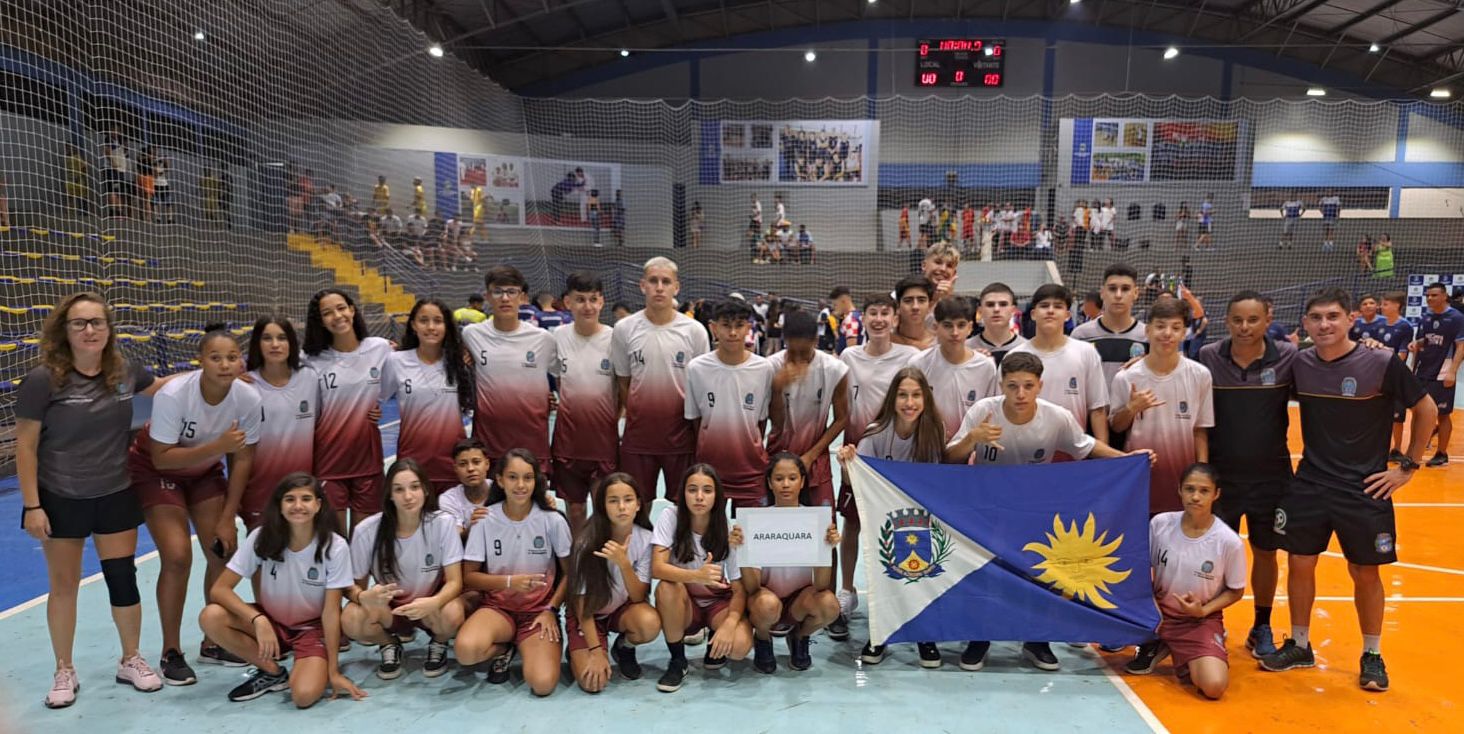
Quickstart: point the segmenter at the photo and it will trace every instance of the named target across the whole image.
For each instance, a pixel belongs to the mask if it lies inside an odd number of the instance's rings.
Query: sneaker
[[[775,653],[772,638],[766,639],[754,638],[754,668],[759,672],[766,674],[773,674],[777,668]]]
[[[289,678],[287,670],[282,666],[276,674],[270,674],[258,669],[243,683],[231,690],[228,695],[228,699],[233,702],[241,702],[250,701],[272,692],[287,690],[289,686]]]
[[[867,642],[863,647],[860,653],[859,658],[861,662],[871,665],[876,665],[882,662],[887,656],[887,647],[884,645],[874,645]]]
[[[703,658],[703,665],[705,670],[712,671],[718,670],[725,666],[727,662],[727,656],[717,657],[713,657],[709,646]]]
[[[1255,658],[1259,659],[1276,653],[1277,649],[1273,637],[1272,629],[1268,624],[1257,625],[1251,629],[1245,642],[1245,646]]]
[[[780,638],[787,637],[794,628],[794,624],[783,622],[779,622],[772,627],[769,634],[773,637]]]
[[[136,654],[122,661],[118,666],[115,678],[117,683],[130,685],[140,692],[154,692],[162,688],[163,683],[159,676],[146,663],[141,655]]]
[[[1039,669],[1046,671],[1056,671],[1061,667],[1049,644],[1045,642],[1028,642],[1023,644],[1023,657]]]
[[[843,641],[848,640],[850,636],[849,627],[849,621],[847,616],[840,614],[836,619],[829,624],[826,629],[828,637],[832,640],[837,641]]]
[[[840,607],[841,615],[846,617],[851,616],[858,606],[858,596],[857,592],[845,589],[840,591],[836,594]]]
[[[697,646],[705,643],[707,635],[707,631],[704,626],[694,634],[685,636],[682,641],[686,646]]]
[[[53,685],[44,700],[45,706],[53,709],[64,708],[73,704],[80,689],[79,681],[74,669],[70,668],[56,670],[53,677]]]
[[[667,693],[677,692],[681,687],[686,674],[688,665],[687,660],[683,659],[672,659],[668,661],[667,668],[657,683],[657,690]]]
[[[936,669],[941,667],[942,662],[940,652],[936,644],[929,642],[922,642],[917,644],[921,667],[929,669]]]
[[[426,677],[431,678],[439,676],[446,672],[448,665],[448,643],[430,640],[427,649],[427,658],[424,664],[422,673]]]
[[[1136,656],[1124,665],[1124,671],[1129,674],[1136,675],[1146,675],[1152,672],[1157,663],[1170,654],[1168,648],[1159,641],[1152,641],[1140,645]]]
[[[498,684],[506,683],[509,679],[509,672],[511,664],[516,652],[516,648],[510,645],[505,652],[491,660],[490,669],[487,679],[489,683]]]
[[[615,640],[610,649],[611,655],[617,665],[622,676],[630,680],[636,680],[642,677],[643,671],[637,659],[635,646],[629,643],[625,635],[621,634]]]
[[[341,636],[338,646],[338,654],[343,654],[350,651],[352,647],[352,641],[348,638]]]
[[[1124,645],[1104,645],[1100,644],[1099,647],[1100,651],[1112,654],[1122,652],[1126,650],[1128,646]]]
[[[169,685],[176,686],[194,685],[197,681],[195,672],[187,663],[181,652],[175,649],[169,649],[164,653],[160,662],[160,668],[164,682]]]
[[[975,672],[982,669],[991,644],[989,641],[970,641],[960,657],[958,666],[963,670]]]
[[[1442,451],[1438,452],[1426,462],[1426,466],[1431,467],[1439,467],[1449,465],[1449,458],[1447,454]]]
[[[378,646],[381,660],[376,671],[377,677],[384,680],[391,680],[401,676],[402,668],[403,646],[398,643],[390,643]]]
[[[1406,457],[1403,453],[1396,449],[1394,449],[1389,452],[1387,459],[1388,463],[1399,463]]]
[[[1361,672],[1359,676],[1359,686],[1365,690],[1383,692],[1388,690],[1389,682],[1384,661],[1379,653],[1363,652],[1360,661]]]
[[[1084,650],[1088,649],[1091,645],[1091,643],[1085,642],[1071,642],[1067,643],[1070,648],[1080,650]]]
[[[220,665],[227,667],[244,667],[248,664],[245,660],[223,648],[218,644],[201,646],[198,658],[199,663]]]
[[[1310,668],[1315,666],[1315,658],[1310,644],[1304,648],[1300,647],[1293,639],[1287,639],[1279,650],[1273,654],[1260,658],[1259,665],[1264,670],[1272,672],[1280,672],[1290,670],[1294,668]]]
[[[800,671],[808,670],[813,665],[810,651],[811,641],[809,637],[797,635],[791,635],[787,638],[789,650],[789,665],[793,670]]]

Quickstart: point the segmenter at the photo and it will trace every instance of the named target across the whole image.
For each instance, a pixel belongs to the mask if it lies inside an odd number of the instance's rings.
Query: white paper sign
[[[763,567],[796,566],[826,567],[831,564],[830,548],[825,541],[827,529],[832,520],[829,507],[771,507],[767,508],[739,508],[736,521],[742,528],[745,540],[738,552],[738,562],[740,567]]]

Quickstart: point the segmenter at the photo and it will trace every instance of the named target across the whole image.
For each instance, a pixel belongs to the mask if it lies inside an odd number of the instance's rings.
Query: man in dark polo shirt
[[[1253,558],[1250,580],[1256,615],[1244,646],[1258,659],[1276,652],[1270,618],[1278,578],[1276,552],[1282,544],[1274,529],[1277,507],[1293,475],[1287,439],[1289,426],[1288,402],[1291,396],[1296,347],[1288,341],[1269,338],[1270,311],[1263,297],[1255,291],[1242,291],[1231,298],[1226,311],[1227,339],[1202,347],[1198,360],[1211,371],[1215,425],[1210,431],[1210,461],[1219,470],[1224,491],[1215,507],[1216,515],[1238,532],[1245,516]]]
[[[1396,562],[1396,531],[1391,496],[1412,478],[1437,418],[1437,407],[1419,382],[1389,350],[1367,349],[1349,339],[1351,297],[1343,290],[1332,288],[1319,291],[1306,302],[1303,321],[1316,347],[1299,353],[1294,365],[1295,393],[1300,404],[1304,450],[1300,466],[1277,511],[1274,528],[1288,553],[1288,590],[1292,635],[1275,654],[1260,659],[1261,668],[1274,672],[1316,665],[1309,641],[1309,622],[1315,595],[1315,564],[1335,532],[1347,561],[1363,640],[1359,684],[1364,690],[1387,691],[1388,679],[1379,646],[1384,614],[1384,590],[1377,566]],[[1408,407],[1416,427],[1405,460],[1395,469],[1387,465],[1393,403]]]

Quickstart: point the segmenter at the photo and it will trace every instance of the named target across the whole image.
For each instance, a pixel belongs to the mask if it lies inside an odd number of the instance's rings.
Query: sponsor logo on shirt
[[[1274,368],[1266,367],[1260,374],[1261,384],[1267,386],[1274,386],[1276,383],[1276,374]]]
[[[1341,384],[1341,392],[1344,397],[1355,397],[1357,392],[1357,380],[1353,377],[1349,376],[1344,378]]]

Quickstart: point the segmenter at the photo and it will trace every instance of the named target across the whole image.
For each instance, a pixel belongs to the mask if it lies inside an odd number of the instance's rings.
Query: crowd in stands
[[[317,188],[311,169],[298,170],[292,162],[286,167],[289,226],[291,232],[307,232],[317,237],[337,241],[356,251],[392,251],[409,258],[419,267],[429,270],[453,271],[476,269],[476,255],[472,242],[476,227],[455,217],[443,217],[436,212],[429,213],[423,179],[413,178],[410,207],[403,218],[392,205],[392,194],[385,175],[378,176],[368,204],[330,184]]]
[[[925,198],[902,207],[899,214],[897,247],[927,249],[938,244],[947,244],[958,247],[965,256],[980,256],[988,252],[992,259],[1027,259],[1050,260],[1053,256],[1054,232],[1030,206],[1016,207],[1010,200],[1001,205],[990,202],[978,211],[974,202],[968,201],[958,208],[947,201],[938,205],[930,198]]]
[[[804,223],[797,224],[796,232],[781,194],[774,194],[774,213],[771,222],[765,224],[763,208],[757,193],[751,196],[750,216],[744,236],[744,241],[754,264],[812,264],[816,262],[814,238]],[[690,218],[691,241],[693,248],[701,246],[705,217],[700,202],[694,202]]]

